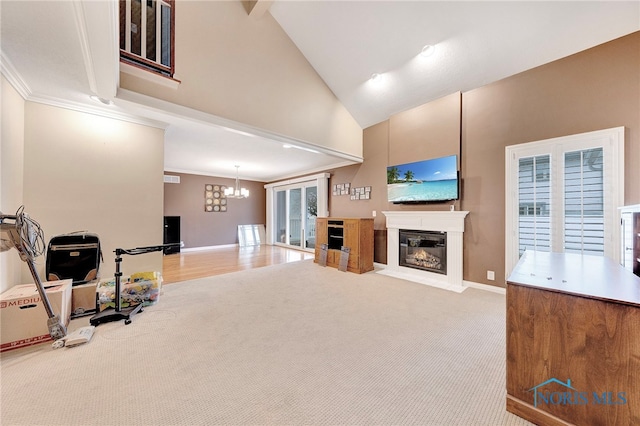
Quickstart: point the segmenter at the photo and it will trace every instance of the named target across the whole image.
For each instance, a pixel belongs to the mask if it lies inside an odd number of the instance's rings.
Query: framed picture
[[[226,196],[224,195],[225,185],[213,184],[205,184],[205,203],[204,201],[205,212],[226,212],[227,208],[226,204],[227,204]]]
[[[371,186],[365,186],[363,187],[357,187],[351,188],[351,193],[350,191],[351,196],[350,199],[353,200],[369,200],[371,197]]]

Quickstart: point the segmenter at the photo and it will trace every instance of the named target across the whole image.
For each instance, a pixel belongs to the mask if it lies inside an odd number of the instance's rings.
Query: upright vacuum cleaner
[[[54,313],[41,280],[35,267],[34,259],[44,253],[45,246],[44,239],[44,234],[38,223],[30,218],[24,211],[24,206],[21,206],[15,215],[5,215],[0,212],[0,252],[9,251],[12,247],[17,250],[21,259],[26,262],[32,275],[47,314],[48,318],[47,322],[49,333],[54,341],[64,338],[67,332],[65,325],[61,322],[59,316]]]

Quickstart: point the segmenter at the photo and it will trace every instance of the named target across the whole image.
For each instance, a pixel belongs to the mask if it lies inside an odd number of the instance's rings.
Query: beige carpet
[[[54,350],[47,344],[1,354],[1,425],[215,425],[343,425],[520,425],[529,423],[505,411],[505,317],[504,296],[470,288],[461,295],[373,273],[359,275],[321,267],[309,260],[218,276],[165,286],[159,303],[135,317],[131,325],[122,322],[99,325],[90,344]],[[70,330],[89,323],[87,317],[72,321]]]

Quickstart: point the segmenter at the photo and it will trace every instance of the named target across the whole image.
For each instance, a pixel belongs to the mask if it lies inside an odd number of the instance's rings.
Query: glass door
[[[276,192],[275,212],[276,211],[275,219],[276,225],[275,233],[276,231],[275,240],[276,243],[284,244],[288,244],[287,210],[286,208],[287,204],[287,190],[280,190]]]
[[[297,247],[301,247],[302,234],[303,230],[302,221],[302,188],[289,189],[289,230],[288,235],[289,239],[288,244]]]
[[[328,181],[330,176],[327,172],[314,175],[265,185],[266,193],[266,233],[265,237],[267,244],[285,245],[311,252],[316,248],[316,217],[328,217]]]
[[[311,250],[315,248],[315,221],[317,214],[317,186],[304,186],[300,185],[295,187],[282,188],[277,190],[275,200],[276,244],[281,244]]]
[[[305,191],[305,204],[304,215],[305,221],[304,226],[305,248],[313,250],[315,249],[316,226],[317,208],[317,187],[315,186],[304,187]]]

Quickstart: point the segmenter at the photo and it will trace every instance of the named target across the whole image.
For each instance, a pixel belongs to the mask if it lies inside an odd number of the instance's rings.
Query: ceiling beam
[[[90,90],[98,96],[109,100],[115,97],[119,81],[119,64],[118,29],[118,2],[114,0],[90,2],[78,0],[73,0],[76,24]]]

